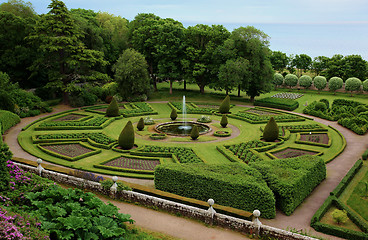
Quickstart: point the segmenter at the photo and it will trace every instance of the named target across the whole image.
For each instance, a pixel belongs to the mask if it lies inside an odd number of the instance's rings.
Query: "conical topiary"
[[[230,109],[230,99],[229,95],[227,95],[221,104],[219,108],[219,112],[223,114],[226,113],[228,113]]]
[[[135,137],[134,134],[134,130],[133,125],[131,121],[128,121],[126,125],[120,134],[118,141],[119,146],[123,149],[126,150],[133,148],[134,144]]]
[[[196,140],[199,136],[199,130],[197,126],[195,125],[194,125],[191,131],[191,134],[190,135],[193,140]]]
[[[222,118],[220,122],[220,125],[224,128],[227,126],[228,122],[228,120],[227,115],[223,114],[225,115],[222,115]]]
[[[279,129],[276,122],[273,117],[271,117],[264,129],[263,134],[263,139],[268,142],[272,142],[278,139],[279,133]]]
[[[175,108],[173,108],[171,112],[170,117],[173,121],[176,120],[177,116],[177,112]]]
[[[143,130],[145,125],[144,122],[143,118],[140,118],[139,122],[137,124],[137,128],[140,132],[141,131]]]
[[[120,115],[119,108],[119,107],[115,98],[113,97],[107,109],[106,110],[106,116],[111,117],[115,117]]]

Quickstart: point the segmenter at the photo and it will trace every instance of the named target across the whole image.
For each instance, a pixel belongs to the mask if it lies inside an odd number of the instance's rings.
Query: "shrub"
[[[339,224],[344,224],[348,219],[347,212],[344,210],[335,209],[332,213],[333,220],[338,224],[341,225]]]
[[[161,140],[166,138],[168,136],[164,133],[154,133],[150,135],[150,138],[154,140]]]
[[[306,88],[304,89],[308,89],[312,84],[312,79],[311,77],[307,75],[304,75],[300,77],[299,80],[299,84],[300,86]]]
[[[368,91],[368,79],[367,79],[365,80],[364,80],[362,84],[363,86],[363,91]]]
[[[230,109],[230,97],[228,94],[222,102],[219,108],[219,112],[222,114],[228,113]]]
[[[321,100],[318,100],[326,105],[326,109],[329,109],[330,105],[329,106],[329,101],[326,99],[320,99]]]
[[[12,112],[16,111],[15,110],[15,104],[13,98],[12,98],[10,93],[4,91],[0,91],[0,109],[5,110]]]
[[[228,122],[227,114],[226,116],[224,113],[224,116],[223,114],[220,122],[220,125],[224,128],[227,126]]]
[[[316,111],[320,111],[324,112],[327,108],[325,103],[321,102],[317,102],[314,107],[314,108]]]
[[[155,120],[154,122],[153,118],[149,117],[145,117],[144,120],[144,124],[147,125],[151,125],[155,124]]]
[[[321,76],[316,76],[313,80],[313,84],[318,90],[319,93],[321,91],[319,90],[323,90],[326,87],[327,83],[327,81],[325,77]]]
[[[20,122],[20,118],[18,115],[8,111],[2,110],[0,110],[0,123],[2,127],[1,130],[2,130],[1,133],[2,134],[9,129],[14,126],[18,123]]]
[[[273,117],[271,117],[264,129],[263,134],[263,139],[268,142],[272,142],[276,140],[278,138],[279,134],[279,129],[275,120]]]
[[[298,83],[298,77],[296,75],[292,74],[288,74],[285,76],[285,80],[284,81],[286,86],[289,86],[291,89],[291,87],[295,87]]]
[[[142,131],[144,128],[144,122],[143,118],[140,118],[140,119],[137,125],[137,129],[140,131]]]
[[[274,76],[272,83],[276,86],[274,87],[282,85],[284,81],[284,79],[283,75],[279,73],[275,73]]]
[[[196,140],[199,136],[199,130],[197,126],[198,125],[194,125],[191,131],[190,136],[192,139],[192,140]]]
[[[219,165],[215,164],[197,164],[166,164],[158,165],[155,169],[155,185],[156,189],[166,191],[180,195],[205,201],[212,197],[219,204],[249,211],[256,209],[260,210],[264,218],[275,218],[275,200],[272,192],[267,186],[260,173],[256,170],[251,168],[244,164],[237,163],[223,164]]]
[[[12,155],[11,151],[10,151],[8,146],[4,143],[3,142],[0,146],[0,180],[1,178],[0,185],[0,192],[5,191],[6,191],[9,189],[9,185],[10,177],[9,170],[7,166],[7,161],[11,159]]]
[[[197,122],[204,123],[209,123],[213,120],[209,117],[211,116],[202,115],[201,117],[197,119]]]
[[[106,110],[106,116],[111,117],[115,117],[120,115],[119,107],[115,98],[112,98],[112,99],[107,109]]]
[[[338,90],[342,88],[343,84],[343,80],[341,78],[337,77],[333,77],[329,80],[328,84],[329,90],[334,92],[334,94],[336,94],[336,90]]]
[[[367,160],[368,158],[368,149],[366,150],[365,151],[362,155],[362,159],[365,160]]]
[[[272,97],[268,97],[266,98],[258,99],[254,102],[254,106],[259,106],[276,108],[280,109],[289,110],[291,111],[294,110],[299,107],[299,105],[298,101],[292,99],[276,98]]]
[[[172,121],[176,120],[177,116],[177,112],[175,108],[172,108],[172,110],[170,116],[171,120],[174,120]]]
[[[326,167],[324,162],[321,158],[314,156],[303,156],[294,158],[274,160],[270,161],[264,161],[252,163],[249,166],[258,170],[274,193],[276,198],[277,207],[287,215],[290,215],[303,201],[326,176]]]
[[[134,145],[135,136],[134,135],[134,129],[131,121],[128,121],[126,125],[123,129],[119,136],[118,143],[121,148],[125,150],[132,149]]]
[[[352,92],[355,91],[359,91],[361,87],[362,83],[360,79],[353,77],[349,78],[348,78],[345,83],[345,90],[347,91],[351,91],[351,95],[352,97]]]

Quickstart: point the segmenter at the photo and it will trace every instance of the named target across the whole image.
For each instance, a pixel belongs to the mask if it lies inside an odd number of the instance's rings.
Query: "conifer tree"
[[[126,125],[120,134],[118,141],[119,146],[123,149],[126,150],[132,149],[134,145],[135,138],[134,134],[134,130],[133,125],[131,121],[128,121]]]

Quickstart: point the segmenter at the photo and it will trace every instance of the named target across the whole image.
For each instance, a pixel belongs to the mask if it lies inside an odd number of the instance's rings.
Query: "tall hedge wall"
[[[0,110],[0,124],[2,125],[1,130],[1,134],[2,134],[13,126],[20,122],[20,118],[18,115],[8,111],[2,110]]]
[[[250,166],[256,169],[261,173],[271,189],[274,192],[276,200],[277,208],[283,211],[286,215],[290,215],[295,210],[320,182],[326,178],[326,167],[324,162],[321,158],[314,156],[304,156],[300,157],[276,160],[251,163]]]
[[[183,196],[206,201],[210,198],[214,199],[216,203],[248,211],[252,211],[256,209],[261,211],[262,217],[267,218],[275,218],[275,199],[273,194],[263,179],[261,174],[256,170],[244,164],[239,163],[221,164],[222,165],[210,164],[196,163],[194,164],[166,164],[160,165],[155,168],[155,187],[157,189],[177,194]]]

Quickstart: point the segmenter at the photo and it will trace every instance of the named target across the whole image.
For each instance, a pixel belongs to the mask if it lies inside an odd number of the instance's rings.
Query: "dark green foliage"
[[[133,223],[129,215],[123,214],[118,212],[118,208],[111,203],[105,204],[92,193],[85,193],[79,189],[65,189],[55,185],[41,192],[32,193],[28,193],[26,197],[30,204],[28,210],[41,217],[42,221],[41,228],[50,231],[50,236],[54,236],[57,239],[65,239],[66,235],[70,239],[115,239],[127,236],[126,222]]]
[[[15,104],[13,98],[12,98],[10,93],[4,91],[0,91],[0,109],[5,110],[12,112],[14,112],[15,108]]]
[[[141,131],[143,130],[145,125],[144,126],[144,122],[143,118],[140,118],[137,124],[137,128],[140,132]]]
[[[224,128],[227,126],[228,122],[227,114],[226,116],[224,113],[224,116],[223,114],[220,122],[220,125]]]
[[[170,156],[174,155],[180,163],[196,163],[203,162],[193,151],[192,149],[184,147],[165,147],[155,146],[145,145],[143,149],[140,149],[139,155],[152,156],[170,157]]]
[[[329,109],[330,107],[329,101],[326,99],[320,99],[319,102],[321,102],[325,104],[326,105],[326,109]]]
[[[230,109],[230,97],[228,94],[222,102],[219,108],[219,112],[222,114],[228,113]]]
[[[299,116],[294,114],[287,114],[287,113],[275,110],[267,109],[257,107],[253,109],[259,111],[260,111],[266,114],[255,114],[246,110],[237,112],[238,113],[228,115],[228,117],[239,119],[250,123],[252,124],[267,123],[272,115],[276,121],[279,122],[290,122],[305,121],[305,118]]]
[[[324,112],[327,108],[325,103],[321,102],[317,102],[315,105],[314,109],[317,111],[321,111]]]
[[[257,170],[249,168],[247,165],[238,163],[216,165],[213,164],[165,164],[157,166],[155,170],[155,187],[161,190],[171,192],[183,196],[206,201],[210,198],[215,199],[216,203],[223,205],[241,209],[252,212],[255,209],[260,209],[263,218],[275,218],[275,200],[272,191],[268,188],[261,175]]]
[[[255,140],[251,140],[253,141],[243,142],[243,143],[226,146],[224,147],[227,149],[233,154],[243,161],[245,163],[262,161],[263,160],[258,153],[258,152],[265,151],[269,150],[275,147],[277,145],[272,145],[268,143],[261,141]],[[254,149],[257,148],[257,150],[258,151],[256,151],[251,150]]]
[[[291,99],[286,99],[278,98],[266,97],[268,98],[257,99],[254,103],[255,106],[259,106],[276,108],[286,110],[290,110],[290,111],[294,110],[299,107],[299,105],[298,101]]]
[[[271,117],[264,129],[263,134],[263,139],[268,142],[272,142],[278,139],[279,133],[279,129],[275,120],[273,117]]]
[[[191,131],[190,136],[192,139],[192,140],[196,140],[199,136],[199,130],[197,126],[195,125],[194,125]]]
[[[367,160],[368,158],[368,148],[362,155],[362,159],[365,160]]]
[[[119,136],[118,143],[121,148],[125,150],[129,150],[129,149],[133,148],[134,144],[135,137],[134,134],[134,129],[131,121],[128,121],[126,125],[123,129]]]
[[[292,214],[296,207],[300,205],[303,201],[321,181],[325,179],[326,175],[326,169],[324,161],[320,157],[304,156],[301,157],[259,162],[251,163],[249,166],[259,170],[270,188],[274,192],[278,209],[282,210],[287,215]]]
[[[172,108],[172,110],[170,116],[171,120],[174,120],[172,121],[176,120],[177,116],[177,112],[175,108]]]
[[[20,120],[19,116],[13,113],[8,111],[0,110],[0,123],[2,127],[1,131],[1,135],[2,134],[9,129],[15,125],[20,122]]]
[[[0,188],[0,192],[5,191],[6,191],[9,189],[9,185],[10,177],[9,170],[7,166],[7,161],[12,159],[12,154],[9,149],[9,148],[5,143],[1,143],[0,146]]]
[[[111,117],[115,117],[120,115],[119,108],[119,107],[115,98],[113,96],[112,100],[109,105],[107,109],[106,110],[106,116]]]

